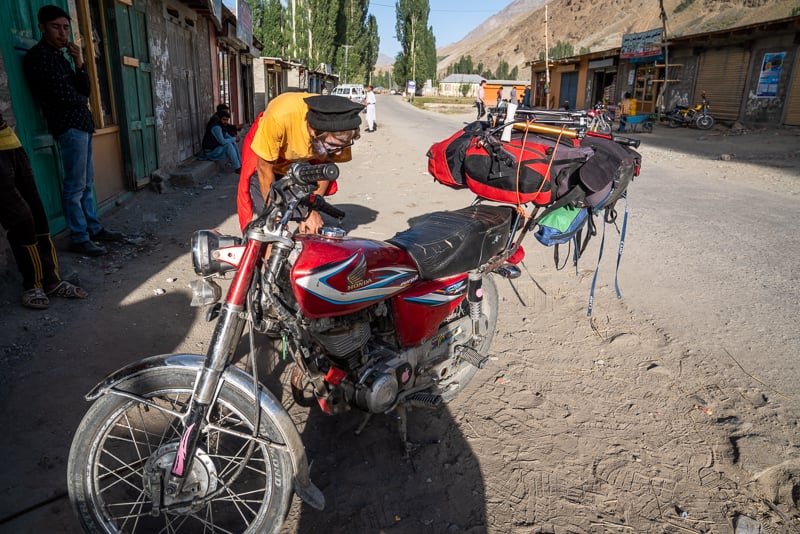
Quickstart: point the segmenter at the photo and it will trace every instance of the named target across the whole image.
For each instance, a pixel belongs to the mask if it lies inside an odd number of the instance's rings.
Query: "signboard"
[[[212,14],[212,18],[218,28],[221,25],[222,19],[222,0],[211,0]]]
[[[414,96],[416,91],[416,82],[413,80],[409,80],[407,83],[407,94],[411,96]]]
[[[246,0],[237,0],[237,10],[236,14],[237,20],[237,31],[236,38],[246,44],[249,49],[252,44],[253,31],[252,18],[252,10]]]
[[[760,98],[769,98],[776,97],[782,68],[786,53],[782,52],[779,53],[765,53],[763,59],[757,87],[756,96]]]
[[[661,47],[662,33],[662,29],[658,28],[643,32],[623,35],[621,49],[619,57],[634,62],[654,61],[658,59],[663,59],[663,52]]]

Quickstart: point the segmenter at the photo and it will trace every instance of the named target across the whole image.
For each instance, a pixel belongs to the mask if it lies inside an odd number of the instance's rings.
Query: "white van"
[[[352,101],[364,104],[366,96],[366,92],[362,84],[342,84],[333,89],[330,94],[341,96],[348,98]]]

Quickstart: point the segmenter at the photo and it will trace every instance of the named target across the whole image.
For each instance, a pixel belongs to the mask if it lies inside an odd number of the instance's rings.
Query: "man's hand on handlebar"
[[[298,226],[298,233],[306,233],[317,234],[324,224],[322,219],[320,215],[317,211],[310,211],[309,216],[305,220],[300,222]]]

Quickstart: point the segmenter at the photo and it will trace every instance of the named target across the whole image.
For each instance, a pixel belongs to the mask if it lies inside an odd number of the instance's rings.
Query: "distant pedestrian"
[[[60,279],[57,256],[51,237],[47,215],[38,192],[29,158],[14,132],[0,116],[0,223],[7,232],[7,238],[18,269],[22,277],[23,291],[21,299],[23,306],[34,309],[46,309],[49,305],[49,297],[75,298],[82,299],[89,295],[85,290],[69,282]]]
[[[372,86],[368,84],[365,102],[366,106],[367,132],[374,132],[376,128],[376,97]]]
[[[485,112],[485,91],[484,87],[486,83],[486,80],[481,80],[478,90],[477,89],[475,104],[477,108],[477,120],[481,119]]]
[[[502,93],[503,95],[502,87],[499,87],[497,91],[496,100],[497,100],[496,107],[499,108],[502,101]]]
[[[531,86],[527,85],[523,93],[522,103],[522,107],[529,108],[531,107]]]
[[[515,105],[519,105],[519,101],[517,95],[517,90],[515,86],[512,86],[510,92],[509,98],[509,102]]]
[[[97,215],[94,194],[94,171],[92,149],[94,127],[93,118],[88,106],[91,85],[80,47],[75,43],[69,41],[71,18],[62,8],[52,5],[46,5],[38,10],[38,27],[42,35],[41,40],[28,51],[23,60],[24,69],[29,86],[44,113],[48,128],[58,144],[64,174],[62,188],[62,204],[66,225],[71,233],[71,250],[89,256],[99,256],[108,252],[104,246],[98,245],[92,241],[122,241],[125,235],[103,227]],[[62,53],[63,48],[72,59],[75,69]]]

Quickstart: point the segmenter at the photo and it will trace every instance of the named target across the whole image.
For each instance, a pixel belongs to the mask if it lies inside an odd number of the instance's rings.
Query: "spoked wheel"
[[[712,116],[708,115],[702,115],[702,114],[697,117],[696,121],[696,125],[698,129],[705,130],[711,129],[714,125],[715,122]]]
[[[71,447],[68,466],[68,483],[71,502],[85,531],[95,533],[244,533],[278,532],[287,511],[292,493],[292,470],[288,452],[263,440],[251,439],[255,419],[253,401],[229,385],[224,386],[210,414],[210,423],[200,437],[200,444],[180,494],[169,496],[164,486],[165,476],[173,464],[182,430],[179,416],[186,412],[196,376],[193,371],[177,372],[172,369],[152,371],[129,380],[119,388],[142,396],[148,402],[108,393],[95,401],[79,426]],[[262,414],[259,434],[267,440],[278,440],[278,433],[271,421]]]
[[[432,392],[441,395],[442,399],[446,402],[451,400],[468,385],[479,369],[461,357],[455,355],[444,365],[439,367],[439,382]],[[483,297],[482,304],[482,314],[485,318],[484,327],[486,334],[478,344],[471,347],[478,353],[487,356],[495,334],[498,314],[498,294],[495,282],[492,277],[484,275],[482,282]],[[465,298],[459,311],[459,316],[442,327],[449,328],[459,322],[463,323],[464,317],[469,318],[469,307]],[[471,328],[471,325],[461,327],[465,331]],[[448,335],[458,335],[451,330]]]

